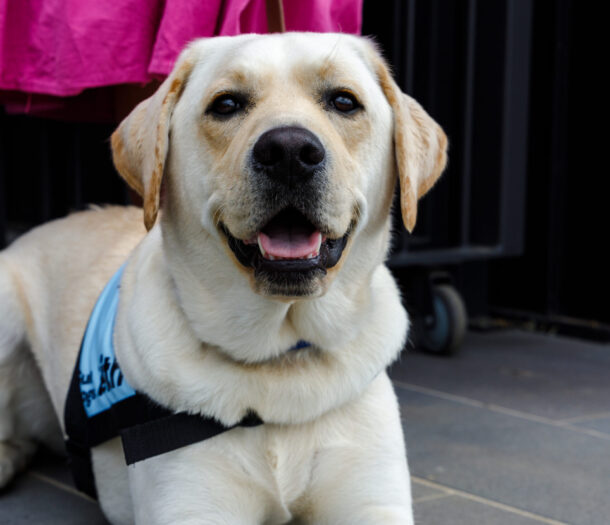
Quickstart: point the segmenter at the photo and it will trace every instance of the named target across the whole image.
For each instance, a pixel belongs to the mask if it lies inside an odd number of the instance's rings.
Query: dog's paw
[[[20,471],[25,467],[34,450],[34,446],[30,443],[14,444],[11,442],[0,442],[0,490],[4,489],[16,475]]]

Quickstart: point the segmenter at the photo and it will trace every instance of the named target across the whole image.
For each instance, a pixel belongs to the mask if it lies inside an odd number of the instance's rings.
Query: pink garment
[[[87,88],[129,83],[143,83],[169,72],[179,52],[187,42],[197,37],[267,31],[265,0],[0,0],[0,90],[66,97],[78,94]],[[361,24],[362,0],[283,0],[287,30],[359,33]]]

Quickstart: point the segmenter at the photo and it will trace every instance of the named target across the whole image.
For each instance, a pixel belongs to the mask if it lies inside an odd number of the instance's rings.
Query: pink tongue
[[[266,253],[275,257],[279,257],[292,259],[301,258],[313,253],[317,253],[321,238],[321,234],[318,230],[313,232],[297,229],[299,228],[285,228],[272,228],[266,233],[260,232],[258,235],[258,240],[263,249]]]

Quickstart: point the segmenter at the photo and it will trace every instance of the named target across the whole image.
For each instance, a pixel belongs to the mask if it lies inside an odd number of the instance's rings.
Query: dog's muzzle
[[[320,208],[326,183],[328,156],[322,143],[313,133],[301,127],[287,126],[270,129],[259,137],[251,150],[250,163],[252,182],[259,199],[256,223],[256,233],[247,239],[239,239],[233,236],[227,227],[221,224],[221,228],[233,253],[242,265],[253,269],[257,280],[266,282],[278,295],[308,295],[312,281],[327,274],[327,270],[338,263],[347,244],[351,228],[340,237],[330,233],[320,212]]]

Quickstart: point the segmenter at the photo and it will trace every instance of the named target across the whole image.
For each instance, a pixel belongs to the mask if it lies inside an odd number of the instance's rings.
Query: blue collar
[[[301,350],[302,349],[312,346],[311,343],[308,342],[304,340],[299,340],[294,346],[289,349],[289,351]]]

